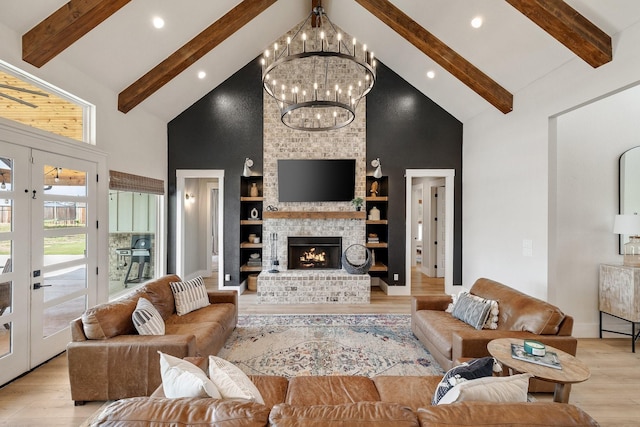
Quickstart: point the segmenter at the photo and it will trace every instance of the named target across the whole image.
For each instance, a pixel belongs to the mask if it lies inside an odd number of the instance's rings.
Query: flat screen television
[[[278,161],[278,190],[280,202],[331,202],[350,201],[354,198],[355,186],[355,159],[283,159]]]

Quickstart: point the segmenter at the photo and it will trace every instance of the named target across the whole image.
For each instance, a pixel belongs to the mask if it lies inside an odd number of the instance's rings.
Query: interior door
[[[15,372],[24,372],[29,369],[29,345],[28,341],[29,319],[29,239],[29,195],[24,192],[28,189],[29,171],[28,159],[31,149],[0,141],[0,385],[15,377]]]
[[[436,208],[438,221],[436,223],[436,233],[438,244],[436,248],[436,277],[445,277],[446,253],[446,192],[445,187],[439,186],[437,190]]]
[[[97,289],[97,215],[95,211],[97,184],[97,164],[89,161],[33,150],[31,205],[32,216],[31,287],[31,365],[35,366],[63,351],[70,339],[69,330],[70,321],[80,316],[86,308],[89,300],[94,300]]]

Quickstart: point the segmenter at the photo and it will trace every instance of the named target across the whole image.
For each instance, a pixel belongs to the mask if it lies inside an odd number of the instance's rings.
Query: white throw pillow
[[[165,324],[163,318],[150,301],[142,297],[138,299],[136,308],[132,315],[132,320],[137,332],[141,335],[165,335]]]
[[[487,377],[465,381],[458,384],[451,389],[439,400],[438,405],[447,404],[464,401],[475,401],[498,402],[502,403],[509,402],[527,402],[527,394],[529,383],[529,379],[534,375],[526,373],[516,375],[501,377]]]
[[[215,385],[223,398],[235,398],[244,399],[263,404],[265,403],[259,391],[246,374],[233,364],[221,358],[211,355],[209,358],[209,377]]]
[[[160,369],[164,393],[167,398],[194,397],[210,397],[220,399],[221,396],[213,382],[207,377],[206,373],[192,363],[170,355],[158,351],[160,358]]]
[[[206,289],[203,278],[200,275],[198,278],[183,282],[170,282],[170,286],[174,296],[175,300],[176,311],[178,315],[183,315],[200,308],[210,305]]]

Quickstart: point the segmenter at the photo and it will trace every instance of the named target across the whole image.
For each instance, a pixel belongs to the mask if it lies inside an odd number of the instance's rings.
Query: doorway
[[[83,313],[88,306],[95,304],[98,297],[99,266],[98,239],[101,232],[96,226],[103,217],[98,212],[98,170],[102,170],[100,162],[42,150],[2,141],[0,145],[0,173],[2,180],[0,187],[2,214],[0,225],[0,261],[3,265],[0,277],[0,385],[31,369],[63,351],[69,341],[69,323]]]
[[[406,223],[406,262],[407,294],[411,293],[412,275],[412,269],[416,269],[422,274],[431,277],[444,277],[445,292],[451,294],[453,285],[453,245],[454,229],[453,225],[454,201],[454,183],[455,171],[451,169],[417,169],[406,171],[406,211],[408,217]]]
[[[223,233],[224,193],[224,170],[176,170],[176,274],[187,280],[200,275],[206,277],[217,276],[218,289],[222,289],[224,285],[224,238]]]

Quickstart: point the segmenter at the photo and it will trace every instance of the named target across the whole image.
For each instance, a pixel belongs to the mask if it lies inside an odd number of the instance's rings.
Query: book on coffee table
[[[548,367],[556,369],[562,369],[559,358],[555,352],[550,351],[546,351],[544,356],[536,356],[528,353],[524,350],[524,346],[522,345],[511,343],[511,352],[512,358]]]

